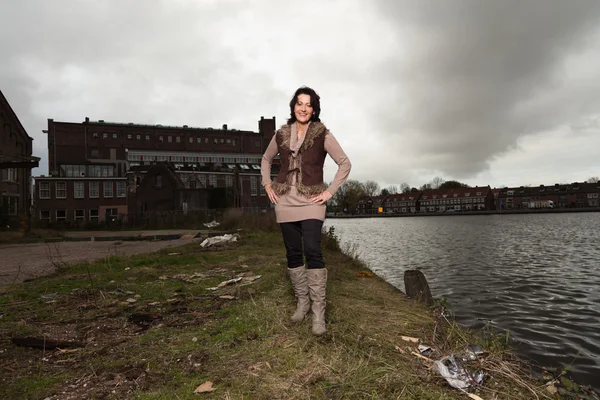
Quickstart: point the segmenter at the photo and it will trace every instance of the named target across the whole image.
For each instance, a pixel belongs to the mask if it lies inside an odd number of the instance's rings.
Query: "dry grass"
[[[208,251],[192,246],[166,252],[128,258],[111,258],[86,266],[74,266],[63,270],[60,274],[13,288],[0,302],[0,348],[6,349],[0,356],[0,384],[7,397],[48,398],[52,400],[74,398],[162,399],[311,399],[465,399],[465,394],[448,386],[432,369],[432,361],[415,356],[416,344],[404,341],[403,336],[415,337],[434,349],[433,358],[464,349],[467,343],[486,344],[490,340],[463,329],[408,299],[399,291],[377,277],[363,278],[356,275],[366,267],[338,251],[327,251],[325,256],[329,271],[327,320],[329,333],[322,337],[313,337],[309,319],[296,325],[288,322],[295,302],[284,264],[284,248],[279,235],[272,233],[243,234],[241,243]],[[511,353],[495,350],[475,364],[487,373],[487,380],[475,392],[486,399],[534,399],[549,398],[539,383],[533,380]],[[68,353],[19,348],[11,345],[7,338],[18,334],[56,336],[86,342],[86,348]],[[206,289],[239,274],[250,272],[262,276],[255,283],[243,286],[231,285],[214,292]],[[145,326],[133,323],[132,315],[155,312],[159,317]],[[212,381],[216,391],[200,395],[192,393],[204,381]],[[168,278],[172,275],[202,273],[193,283]],[[54,300],[40,300],[40,294],[58,293]],[[139,295],[135,303],[126,304],[125,299]],[[113,294],[118,290],[132,292],[124,296]],[[235,296],[224,300],[223,295]]]

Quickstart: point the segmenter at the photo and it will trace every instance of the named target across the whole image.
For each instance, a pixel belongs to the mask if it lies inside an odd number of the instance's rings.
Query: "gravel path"
[[[183,245],[194,242],[200,243],[203,239],[186,237],[176,240],[154,241],[132,241],[112,242],[106,241],[72,242],[42,243],[6,245],[0,245],[0,287],[15,282],[21,282],[27,279],[52,273],[55,269],[53,263],[73,263],[102,258],[109,255],[127,255],[153,252],[165,248]]]

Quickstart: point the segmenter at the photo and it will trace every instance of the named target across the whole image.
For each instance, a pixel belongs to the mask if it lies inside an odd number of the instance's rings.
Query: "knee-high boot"
[[[316,335],[321,335],[326,333],[325,315],[326,301],[326,293],[327,271],[324,267],[319,269],[307,269],[308,287],[309,287],[310,299],[312,302],[312,310],[313,314],[312,325],[312,332]]]
[[[307,270],[304,265],[300,267],[292,268],[288,268],[288,272],[291,280],[297,301],[297,307],[294,313],[290,319],[293,322],[299,322],[303,320],[310,308],[309,291],[307,277]]]

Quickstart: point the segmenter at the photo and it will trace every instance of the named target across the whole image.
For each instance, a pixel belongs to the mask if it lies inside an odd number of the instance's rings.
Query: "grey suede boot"
[[[323,268],[321,269],[307,269],[308,284],[310,296],[312,303],[312,310],[313,314],[312,325],[312,332],[316,335],[323,335],[326,331],[325,317],[326,299],[327,270]]]
[[[288,272],[292,283],[297,301],[297,306],[296,310],[290,319],[293,322],[299,322],[303,320],[310,308],[309,292],[307,278],[307,271],[305,266],[294,268],[288,268]]]

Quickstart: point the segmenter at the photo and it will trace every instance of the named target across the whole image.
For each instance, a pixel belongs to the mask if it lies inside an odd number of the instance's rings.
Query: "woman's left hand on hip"
[[[326,202],[330,199],[331,199],[332,195],[329,191],[325,190],[321,194],[314,196],[310,199],[312,203],[320,204],[324,204]]]

